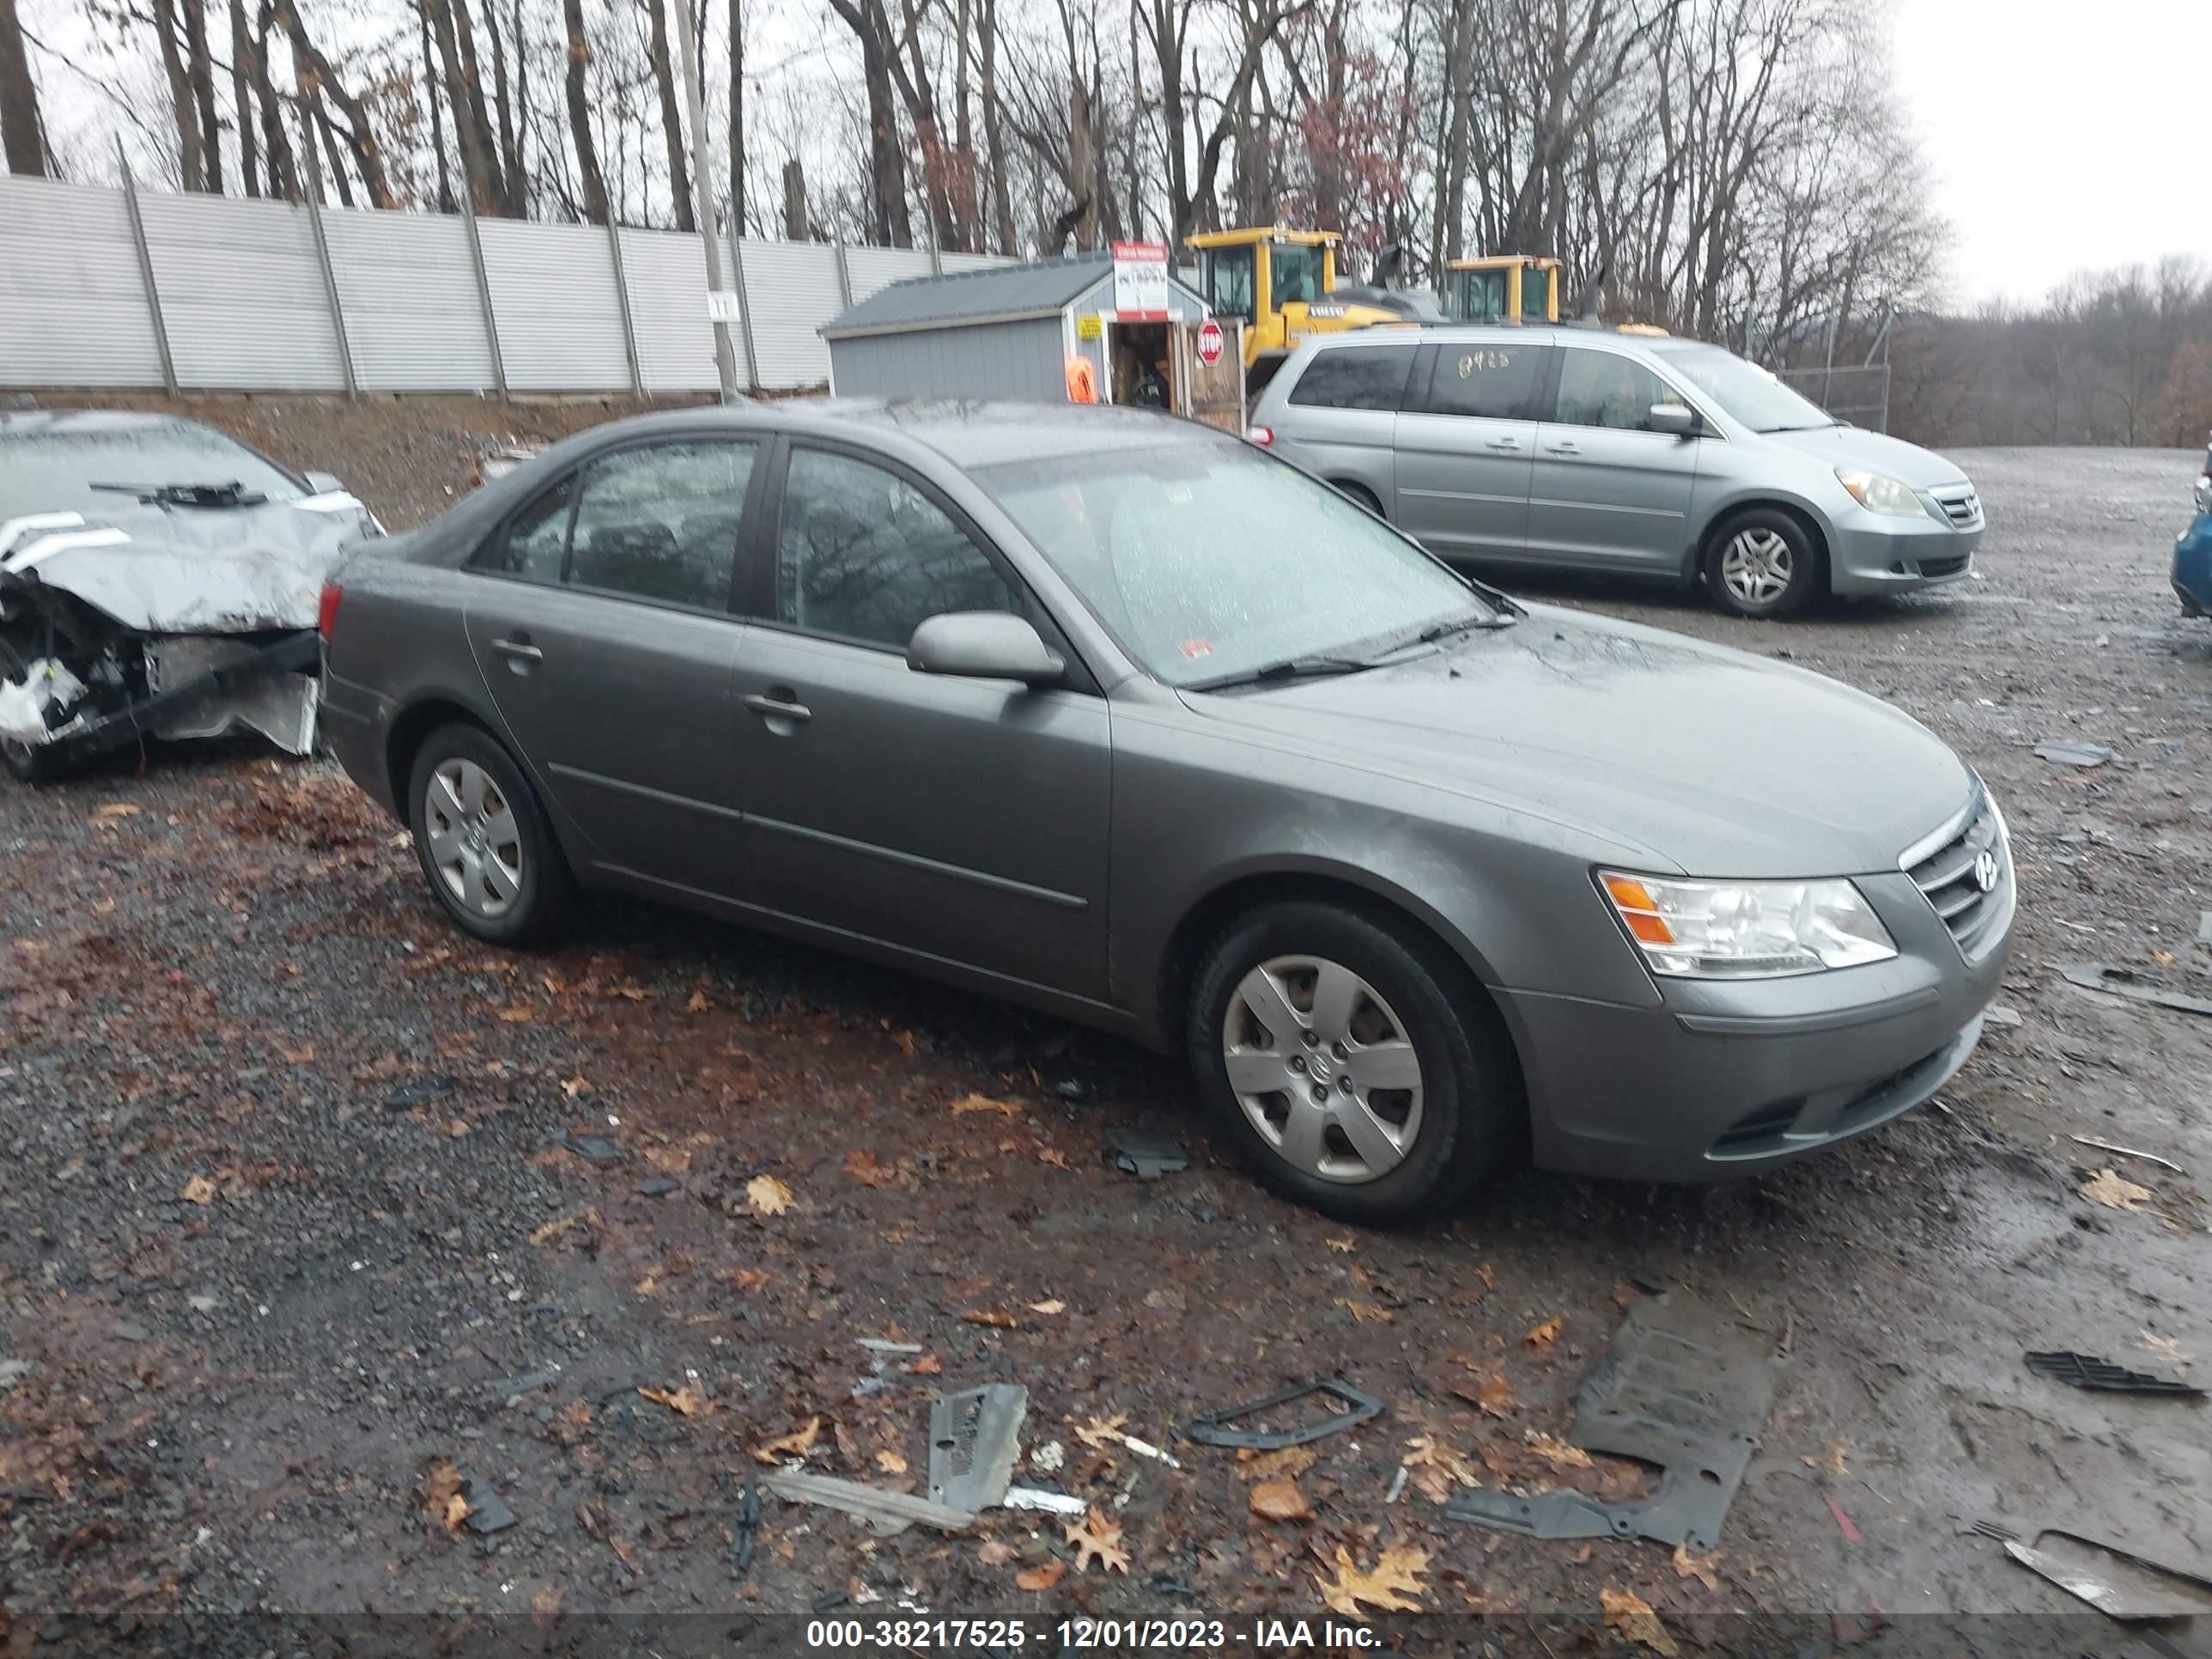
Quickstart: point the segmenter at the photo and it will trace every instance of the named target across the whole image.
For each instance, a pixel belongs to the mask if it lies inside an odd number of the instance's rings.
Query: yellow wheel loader
[[[1309,335],[1374,326],[1412,326],[1441,319],[1417,296],[1395,290],[1340,283],[1336,259],[1340,234],[1271,226],[1202,233],[1187,240],[1200,258],[1200,288],[1216,316],[1243,319],[1248,396],[1257,396],[1287,357]]]

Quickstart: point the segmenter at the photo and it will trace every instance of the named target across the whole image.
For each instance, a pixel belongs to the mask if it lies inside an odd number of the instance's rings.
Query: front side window
[[[1404,642],[1437,622],[1491,616],[1490,606],[1449,569],[1327,485],[1242,444],[1184,444],[992,466],[973,473],[1146,671],[1171,686],[1198,686],[1313,656],[1340,655],[1384,641]]]
[[[922,620],[945,612],[1018,610],[1018,599],[1004,577],[969,537],[915,485],[887,470],[843,454],[799,447],[791,456],[783,495],[777,576],[776,613],[779,621],[814,632],[902,649]]]
[[[541,494],[520,509],[509,522],[502,537],[489,544],[476,562],[478,568],[534,581],[554,585],[561,581],[575,480],[572,475]]]
[[[1548,320],[1550,316],[1550,301],[1554,272],[1545,267],[1526,266],[1522,270],[1522,314],[1525,320]]]
[[[1553,418],[1561,424],[1632,430],[1650,430],[1649,414],[1653,404],[1680,401],[1663,380],[1644,365],[1611,352],[1566,347],[1562,356]]]
[[[1322,247],[1277,243],[1272,246],[1272,303],[1279,307],[1286,303],[1317,303],[1328,298],[1323,287],[1323,251]]]
[[[566,574],[568,584],[690,607],[726,610],[744,501],[757,447],[755,443],[707,441],[647,445],[617,452],[591,463],[582,474]]]
[[[1218,315],[1240,317],[1249,323],[1255,319],[1255,250],[1249,246],[1212,249],[1206,254],[1206,294],[1209,307]]]
[[[1438,344],[1425,407],[1430,413],[1496,419],[1529,419],[1530,405],[1541,380],[1548,346],[1528,343],[1443,343]]]
[[[1288,399],[1292,404],[1338,409],[1394,411],[1400,408],[1417,348],[1409,346],[1346,348],[1318,352],[1304,372]]]

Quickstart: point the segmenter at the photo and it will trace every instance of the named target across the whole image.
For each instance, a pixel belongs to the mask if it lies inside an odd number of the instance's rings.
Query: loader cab
[[[1563,261],[1533,256],[1495,256],[1451,262],[1444,285],[1445,313],[1455,322],[1494,324],[1557,323],[1559,314],[1559,284]]]
[[[1269,226],[1203,233],[1187,240],[1200,259],[1200,288],[1216,317],[1243,320],[1248,394],[1256,396],[1288,356],[1309,334],[1376,325],[1402,325],[1406,319],[1389,310],[1338,298],[1337,233]]]

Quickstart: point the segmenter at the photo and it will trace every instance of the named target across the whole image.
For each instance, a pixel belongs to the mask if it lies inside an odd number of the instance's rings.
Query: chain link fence
[[[1838,420],[1874,431],[1887,432],[1891,376],[1890,365],[1886,362],[1863,366],[1813,367],[1781,369],[1776,372],[1782,381]]]

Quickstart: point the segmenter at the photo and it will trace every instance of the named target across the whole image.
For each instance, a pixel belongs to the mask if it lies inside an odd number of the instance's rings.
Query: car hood
[[[166,507],[120,498],[112,508],[27,515],[0,524],[0,577],[70,593],[131,631],[151,634],[230,634],[314,627],[321,585],[351,544],[380,532],[365,507],[351,495],[331,493],[296,501],[234,507]]]
[[[1577,830],[1648,870],[1716,877],[1807,877],[1895,872],[1903,851],[1963,808],[1974,788],[1970,770],[1941,740],[1895,708],[1816,674],[1660,631],[1548,607],[1534,607],[1512,628],[1465,635],[1449,648],[1392,666],[1251,691],[1183,695],[1186,706],[1202,718],[1345,763],[1394,774]]]
[[[1940,454],[1886,434],[1848,425],[1760,434],[1767,441],[1783,445],[1834,468],[1856,465],[1891,477],[1913,489],[1926,489],[1967,482],[1966,475],[1957,465]]]

